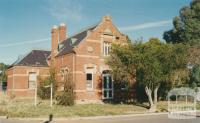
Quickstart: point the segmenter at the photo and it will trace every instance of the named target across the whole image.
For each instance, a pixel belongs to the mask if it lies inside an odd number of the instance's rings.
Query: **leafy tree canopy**
[[[190,4],[189,6],[186,6],[181,9],[179,13],[180,13],[178,17],[177,15],[173,20],[173,29],[172,29],[168,31],[164,32],[164,36],[162,37],[167,41],[165,42],[172,43],[181,43],[193,45],[196,44],[200,44],[200,8],[200,0],[193,0]]]
[[[7,80],[6,71],[8,67],[9,66],[3,63],[0,63],[0,83],[2,81],[6,81]]]
[[[191,72],[190,79],[190,86],[195,87],[197,87],[198,86],[199,88],[200,84],[200,65],[198,64],[196,64],[193,68]]]
[[[181,44],[175,44],[177,45],[170,44],[166,44],[162,42],[160,42],[158,38],[153,38],[148,41],[149,42],[144,43],[140,42],[134,43],[130,43],[124,46],[118,45],[114,45],[112,49],[111,55],[108,59],[107,63],[111,68],[113,72],[114,77],[118,79],[118,80],[123,79],[129,80],[130,81],[134,79],[136,76],[136,82],[144,86],[150,102],[151,107],[153,105],[151,97],[152,91],[153,90],[154,90],[154,94],[157,94],[157,91],[161,83],[170,81],[170,77],[174,70],[186,68],[187,61],[186,58],[187,54],[186,53],[186,46]],[[158,99],[156,95],[154,99]]]

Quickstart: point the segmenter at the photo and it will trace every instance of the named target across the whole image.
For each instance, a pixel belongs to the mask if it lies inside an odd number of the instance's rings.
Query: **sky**
[[[0,63],[2,62],[7,64],[11,64],[19,58],[34,49],[50,50],[51,46],[51,29],[54,25],[58,25],[61,23],[65,23],[67,26],[67,32],[69,36],[75,33],[80,31],[82,29],[95,24],[101,20],[102,16],[106,15],[110,15],[114,24],[118,27],[120,31],[127,35],[133,40],[141,39],[146,40],[152,37],[156,37],[162,39],[163,32],[172,28],[173,27],[172,22],[173,17],[178,15],[180,8],[189,4],[192,0],[0,0]]]

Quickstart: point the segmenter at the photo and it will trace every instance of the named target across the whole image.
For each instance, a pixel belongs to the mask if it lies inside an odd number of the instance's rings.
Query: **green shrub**
[[[44,79],[43,79],[39,77],[40,86],[39,84],[37,93],[38,95],[41,99],[49,99],[50,97],[51,92],[51,88],[50,86],[52,82],[53,84],[53,97],[54,97],[56,90],[57,87],[56,86],[55,71],[54,69],[50,69],[49,73],[50,75],[50,76]]]
[[[66,106],[70,106],[74,105],[75,94],[74,93],[74,87],[73,82],[67,81],[64,83],[64,90],[61,92],[56,96],[57,104],[60,105]]]
[[[40,98],[43,99],[49,99],[50,97],[50,92],[51,94],[50,90],[50,86],[48,85],[50,85],[50,83],[48,79],[44,79],[46,80],[42,80],[40,85],[39,85],[37,93]],[[48,86],[49,86],[48,88],[47,86]]]
[[[127,81],[115,81],[114,84],[114,91],[115,89],[114,94],[114,100],[111,101],[114,103],[123,103],[127,104],[128,103],[132,103],[135,96],[133,90],[134,92],[133,86]]]
[[[66,106],[70,106],[74,105],[74,94],[68,91],[64,91],[62,92],[61,93],[61,94],[56,96],[57,104],[60,105]]]

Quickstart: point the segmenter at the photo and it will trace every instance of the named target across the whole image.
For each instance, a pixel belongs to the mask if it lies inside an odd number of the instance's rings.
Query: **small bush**
[[[69,81],[70,80],[65,80],[64,85],[64,90],[59,94],[56,96],[57,104],[60,105],[66,106],[70,106],[74,105],[75,94],[74,93],[74,87],[73,82]]]
[[[71,92],[67,91],[63,91],[62,93],[61,91],[61,94],[56,96],[57,104],[60,105],[66,106],[70,106],[74,105],[74,94]]]
[[[46,87],[49,86],[50,82],[49,83],[48,79],[44,79],[46,80],[42,80],[40,86],[39,84],[38,91],[37,92],[39,97],[42,99],[49,99],[50,97],[50,87]]]

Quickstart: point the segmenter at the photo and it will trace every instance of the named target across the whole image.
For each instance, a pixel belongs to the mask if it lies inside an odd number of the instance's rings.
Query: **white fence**
[[[188,88],[174,88],[176,89],[172,89],[168,94],[168,117],[172,119],[191,119],[196,118],[196,102],[197,92],[196,94],[195,90]]]

